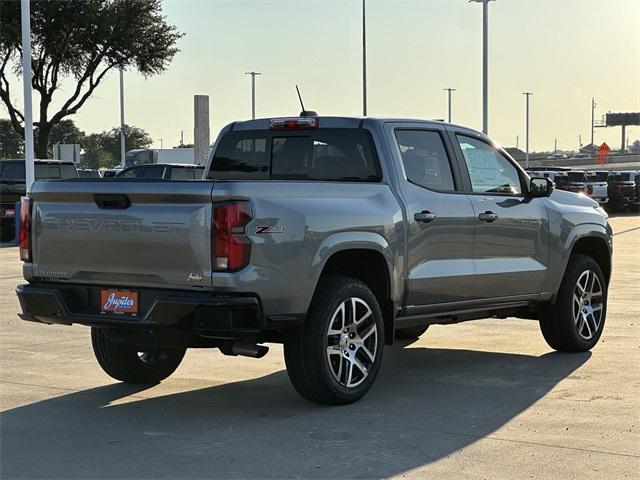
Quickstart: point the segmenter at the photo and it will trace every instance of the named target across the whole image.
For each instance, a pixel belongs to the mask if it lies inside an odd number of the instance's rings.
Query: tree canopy
[[[110,71],[133,69],[147,77],[164,71],[178,51],[176,44],[182,34],[162,16],[160,0],[31,0],[32,54],[32,88],[40,94],[39,108],[34,106],[34,125],[38,127],[39,134],[35,145],[36,157],[45,158],[51,129],[65,118],[76,113],[83,105]],[[14,86],[21,68],[20,2],[2,2],[0,17],[0,98],[8,110],[11,124],[16,132],[23,136],[24,113],[16,106]],[[65,78],[75,84],[65,98],[61,87]],[[60,108],[50,111],[55,96]]]

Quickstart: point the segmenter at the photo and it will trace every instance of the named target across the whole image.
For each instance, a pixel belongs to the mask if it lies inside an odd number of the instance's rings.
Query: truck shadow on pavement
[[[489,435],[527,409],[588,360],[590,354],[549,353],[539,357],[479,351],[388,347],[383,367],[376,383],[364,400],[349,406],[329,407],[308,403],[295,393],[284,370],[251,380],[144,399],[144,388],[115,384],[65,395],[3,412],[1,419],[1,460],[2,478],[377,478],[391,476],[439,460]]]

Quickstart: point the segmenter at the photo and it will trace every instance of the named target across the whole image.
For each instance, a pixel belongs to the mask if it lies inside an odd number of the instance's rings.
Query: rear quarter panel
[[[234,273],[213,273],[213,289],[260,293],[266,315],[304,314],[307,310],[324,265],[333,253],[350,248],[369,249],[380,252],[386,260],[391,274],[392,292],[399,290],[393,279],[403,275],[396,270],[401,265],[403,216],[398,203],[387,184],[381,183],[290,181],[215,181],[213,202],[234,199],[250,200],[253,218],[245,229],[253,244],[250,265],[242,271]]]

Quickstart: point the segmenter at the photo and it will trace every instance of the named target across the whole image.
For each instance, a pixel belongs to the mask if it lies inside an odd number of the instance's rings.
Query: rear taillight
[[[19,245],[20,257],[21,260],[27,262],[31,262],[31,200],[26,197],[21,198],[20,215]]]
[[[240,270],[249,264],[251,251],[251,242],[245,234],[245,226],[251,219],[250,203],[242,201],[233,202],[215,203],[214,206],[212,236],[212,270],[218,272],[230,272]]]
[[[593,185],[588,185],[587,188],[587,193],[588,195],[592,195],[593,193]]]

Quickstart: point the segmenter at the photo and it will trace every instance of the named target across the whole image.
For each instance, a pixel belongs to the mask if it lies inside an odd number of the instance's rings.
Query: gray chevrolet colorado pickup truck
[[[16,287],[25,320],[64,325],[75,323],[91,326],[94,352],[104,371],[119,381],[145,383],[160,382],[178,368],[187,348],[214,347],[229,355],[264,356],[269,342],[283,343],[287,371],[296,390],[308,400],[331,404],[352,403],[370,389],[380,368],[384,347],[398,338],[417,338],[432,324],[445,324],[490,317],[538,319],[544,338],[555,350],[577,352],[589,350],[597,343],[604,327],[611,265],[612,235],[605,212],[586,195],[554,190],[548,178],[530,178],[505,151],[481,133],[459,126],[419,120],[319,117],[305,112],[299,117],[234,122],[222,130],[212,150],[202,181],[170,181],[158,179],[84,179],[36,182],[24,206],[20,249],[27,283]]]

